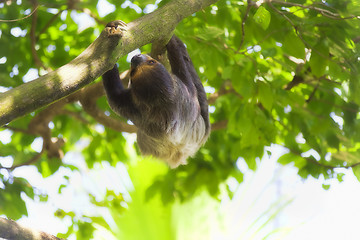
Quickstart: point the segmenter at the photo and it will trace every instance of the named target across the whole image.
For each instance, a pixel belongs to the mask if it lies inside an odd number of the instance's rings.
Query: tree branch
[[[59,10],[59,12],[54,15],[46,24],[40,31],[36,37],[36,41],[39,40],[40,35],[44,33],[51,25],[58,17],[59,16],[63,13],[62,12],[66,10],[67,9],[62,9],[64,10]]]
[[[39,5],[38,5],[37,1],[34,1],[33,4],[34,9],[36,9],[33,12],[32,22],[29,37],[30,37],[31,47],[31,53],[36,66],[39,67],[40,67],[49,71],[51,69],[46,68],[40,59],[37,53],[36,46],[36,40],[35,31],[37,24],[38,14],[37,9]]]
[[[49,234],[40,231],[36,231],[28,228],[26,228],[11,220],[0,218],[0,238],[5,239],[11,239],[38,240],[61,240],[61,239]]]
[[[5,20],[0,19],[0,22],[8,22],[6,23],[13,22],[17,22],[28,18],[34,14],[37,10],[39,7],[39,5],[37,5],[32,12],[28,15],[24,17],[19,19],[15,19]]]
[[[215,131],[227,128],[228,122],[228,120],[223,120],[212,124],[211,126],[211,130],[214,131]]]
[[[306,161],[316,165],[320,167],[322,167],[328,169],[348,169],[353,168],[359,165],[360,165],[360,162],[357,162],[351,165],[343,166],[336,166],[328,165],[314,159],[315,158],[309,157],[304,157],[301,155],[302,153],[298,151],[293,149],[287,148],[292,154],[299,156],[306,160]],[[344,162],[346,162],[345,160],[344,158]]]
[[[76,10],[78,10],[87,14],[94,19],[97,23],[105,26],[107,23],[99,18],[97,15],[92,12],[91,11],[90,9],[86,8],[76,8]]]
[[[249,0],[247,2],[247,6],[246,11],[242,19],[241,28],[242,33],[241,36],[241,41],[238,48],[240,50],[242,47],[244,42],[245,36],[245,23],[249,15],[251,7],[253,6],[253,2]]]
[[[305,5],[297,3],[280,1],[276,0],[270,0],[268,1],[274,3],[278,4],[285,5],[292,7],[297,7],[305,9],[309,9],[314,10],[318,12],[322,15],[329,18],[337,20],[341,20],[357,18],[358,20],[360,17],[360,16],[352,15],[344,17],[341,17],[341,15],[335,12],[330,11],[326,9],[317,7],[313,4],[309,5]],[[325,6],[324,2],[320,4],[324,7],[328,7],[330,6]]]
[[[73,93],[91,82],[108,70],[110,70],[118,59],[131,51],[156,40],[162,37],[170,34],[181,20],[219,0],[174,0],[161,8],[128,24],[128,31],[124,32],[122,39],[110,37],[106,28],[93,43],[77,57],[67,64],[37,79],[10,90],[4,93],[0,94],[0,126],[1,126],[19,117],[34,111]]]
[[[10,167],[0,167],[0,168],[8,170],[13,170],[19,167],[31,165],[38,161],[40,159],[44,152],[44,148],[42,151],[38,153],[30,159],[28,161],[15,165],[14,165]]]

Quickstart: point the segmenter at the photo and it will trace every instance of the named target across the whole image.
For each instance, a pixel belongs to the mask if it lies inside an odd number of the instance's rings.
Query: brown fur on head
[[[141,101],[147,101],[144,103],[157,102],[162,104],[165,102],[174,101],[174,81],[173,77],[165,68],[162,64],[149,56],[148,55],[138,54],[133,57],[131,61],[130,77],[131,85],[133,89],[133,94],[135,98]]]
[[[152,66],[158,63],[156,60],[147,55],[137,54],[139,55],[136,55],[132,58],[131,63],[130,74],[131,78],[136,79],[136,75],[138,75],[138,76],[143,74],[150,70],[151,70]]]

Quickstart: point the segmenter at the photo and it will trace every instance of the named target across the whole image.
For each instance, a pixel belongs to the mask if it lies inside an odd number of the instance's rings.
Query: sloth
[[[116,65],[103,75],[103,83],[109,105],[115,113],[132,121],[137,127],[137,142],[142,155],[151,155],[168,163],[172,169],[187,163],[187,158],[193,156],[206,141],[210,133],[208,106],[205,90],[198,76],[184,44],[175,34],[166,45],[167,55],[171,68],[171,73],[157,60],[147,55],[139,54],[131,58],[130,79],[129,88],[124,88]],[[106,25],[114,28],[125,27],[124,23],[120,21],[114,21]]]

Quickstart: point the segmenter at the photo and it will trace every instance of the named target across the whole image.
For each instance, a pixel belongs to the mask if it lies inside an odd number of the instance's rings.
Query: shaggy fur
[[[112,70],[106,72],[103,76],[103,81],[109,104],[116,113],[129,119],[138,127],[137,140],[141,152],[145,155],[151,155],[167,162],[172,169],[182,164],[186,164],[186,160],[189,156],[193,156],[197,151],[206,141],[210,132],[210,128],[206,95],[202,84],[195,70],[184,45],[179,38],[173,36],[167,45],[168,58],[171,66],[171,73],[159,62],[147,55],[137,55],[132,58],[130,74],[131,86],[127,89],[124,88],[119,77],[119,73],[116,64]]]

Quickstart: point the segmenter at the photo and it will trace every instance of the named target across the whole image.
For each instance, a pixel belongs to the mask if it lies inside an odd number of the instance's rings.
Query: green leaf
[[[79,227],[79,231],[77,231],[77,239],[91,239],[92,235],[93,237],[93,232],[95,231],[95,227],[90,223],[86,222],[79,222],[78,227]]]
[[[23,190],[24,186],[22,184],[20,180],[20,182],[16,180],[13,184],[4,183],[5,187],[6,190],[0,188],[0,214],[4,214],[10,218],[16,220],[20,218],[24,215],[28,215],[25,203],[23,199],[22,199],[20,195]]]
[[[258,96],[259,100],[264,107],[264,108],[270,112],[271,112],[274,99],[270,85],[260,81],[258,83],[259,90],[259,94]]]
[[[339,139],[336,135],[336,134],[330,131],[329,131],[326,136],[326,139],[330,147],[337,149],[339,149],[340,140]]]
[[[286,165],[292,162],[294,162],[295,167],[297,167],[299,169],[303,168],[307,163],[305,159],[302,157],[298,155],[296,155],[290,152],[290,153],[285,154],[281,156],[278,160],[279,163],[283,165]]]
[[[357,166],[352,168],[354,174],[358,180],[359,182],[360,180],[360,165]]]
[[[256,170],[257,165],[256,163],[256,159],[254,158],[245,158],[245,160],[249,168],[250,169],[252,170]]]
[[[248,106],[250,105],[248,104],[241,105],[243,106],[233,108],[233,110],[229,118],[228,129],[229,133],[239,136],[246,134],[251,128],[253,124],[252,120],[251,120],[253,117],[252,108]]]
[[[248,99],[252,97],[254,90],[255,82],[254,84],[255,70],[254,65],[249,61],[243,63],[239,66],[240,65],[235,65],[232,70],[231,80],[234,88],[244,99]]]
[[[320,77],[324,75],[328,62],[329,53],[329,49],[326,45],[324,41],[320,41],[317,45],[314,46],[312,50],[309,64],[311,68],[311,72],[317,77]]]
[[[231,79],[232,75],[232,72],[233,66],[228,66],[224,68],[222,72],[222,78],[226,80],[227,79]]]
[[[288,153],[283,155],[278,159],[278,162],[283,165],[286,165],[290,163],[294,160],[294,155],[292,153]]]
[[[39,167],[38,167],[40,172],[44,178],[51,176],[52,174],[48,161],[44,160],[42,160],[39,165]]]
[[[301,40],[294,32],[290,32],[290,33],[286,35],[284,39],[282,49],[283,47],[284,52],[291,56],[301,59],[304,59],[305,57],[305,46]]]
[[[272,48],[268,48],[264,49],[261,50],[261,54],[265,57],[263,58],[272,57],[276,56],[277,52],[277,49],[273,47]]]
[[[26,179],[22,178],[16,178],[16,182],[14,182],[14,186],[19,186],[17,187],[26,194],[29,198],[34,199],[35,193],[34,195],[34,190]]]
[[[343,177],[346,175],[343,173],[338,173],[337,176],[337,178],[339,182],[343,182]]]
[[[258,24],[265,30],[268,28],[271,20],[271,16],[270,12],[264,8],[266,7],[260,6],[254,15],[254,21]]]
[[[207,27],[202,29],[196,36],[206,41],[209,41],[214,39],[222,35],[224,35],[224,29],[219,28],[214,26],[209,26]]]
[[[331,75],[333,79],[345,80],[349,79],[349,73],[344,70],[339,63],[334,62],[330,61],[328,63],[329,71],[329,75]]]

